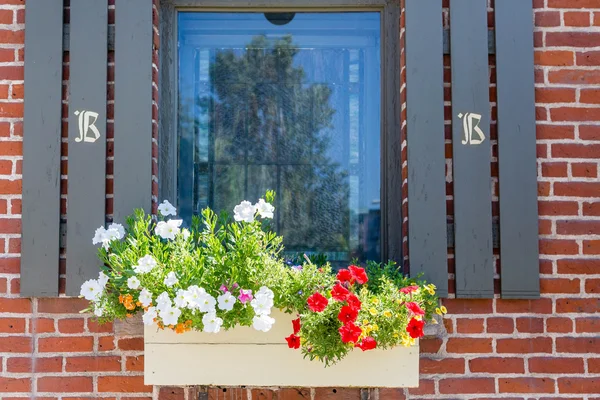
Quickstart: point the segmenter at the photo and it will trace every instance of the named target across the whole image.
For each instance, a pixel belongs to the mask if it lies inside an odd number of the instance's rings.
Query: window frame
[[[400,0],[228,0],[226,5],[222,0],[161,0],[159,12],[159,31],[161,39],[161,45],[159,49],[159,93],[158,122],[159,126],[158,145],[158,186],[160,199],[167,199],[177,206],[178,112],[178,70],[177,15],[179,11],[220,12],[274,12],[279,11],[312,12],[376,11],[381,13],[381,134],[380,138],[381,148],[380,157],[381,167],[381,225],[380,240],[382,261],[393,260],[402,266],[403,256],[402,217],[401,134],[401,105],[400,96],[401,82],[400,59]]]

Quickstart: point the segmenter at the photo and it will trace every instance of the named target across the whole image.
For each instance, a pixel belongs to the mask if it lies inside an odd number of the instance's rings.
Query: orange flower
[[[126,314],[127,319],[128,318],[132,318],[134,316],[131,314]]]
[[[124,297],[121,293],[119,296],[119,303],[121,303],[121,305],[124,301]]]
[[[181,334],[184,333],[185,329],[185,328],[184,324],[180,323],[175,327],[175,330],[177,334]]]

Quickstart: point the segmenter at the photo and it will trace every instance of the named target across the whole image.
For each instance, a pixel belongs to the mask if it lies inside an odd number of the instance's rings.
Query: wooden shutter
[[[137,208],[142,208],[148,213],[151,208],[152,172],[152,57],[153,48],[152,0],[115,0],[115,107],[114,128],[115,132],[114,145],[114,221],[120,223]]]
[[[443,77],[443,35],[441,22],[442,10],[442,0],[407,0],[405,9],[406,37],[405,49],[406,55],[407,125],[408,199],[409,245],[410,271],[413,276],[423,273],[423,278],[436,285],[440,296],[447,296],[448,288],[446,217],[445,160]]]
[[[24,85],[23,173],[21,275],[20,292],[22,296],[53,296],[58,294],[58,286],[60,202],[60,190],[62,79],[63,0],[28,0],[26,11]]]

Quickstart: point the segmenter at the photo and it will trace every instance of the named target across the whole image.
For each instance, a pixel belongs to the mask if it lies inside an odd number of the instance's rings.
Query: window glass
[[[206,206],[230,212],[243,199],[255,202],[270,188],[277,192],[274,228],[284,236],[286,251],[292,254],[325,253],[330,261],[347,262],[354,258],[380,260],[380,121],[381,117],[380,40],[380,14],[376,12],[310,13],[222,13],[178,12],[178,152],[178,202],[182,217],[188,222]]]

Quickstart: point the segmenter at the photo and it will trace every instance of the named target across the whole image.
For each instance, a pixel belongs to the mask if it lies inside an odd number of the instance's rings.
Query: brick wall
[[[380,399],[481,399],[485,398],[524,399],[600,399],[600,183],[598,176],[600,147],[600,0],[533,0],[535,7],[536,81],[540,232],[540,265],[542,298],[534,301],[480,300],[449,299],[444,301],[450,313],[444,322],[446,333],[421,341],[421,384],[419,389],[362,391],[363,398]],[[190,399],[197,397],[194,389],[148,387],[143,385],[143,338],[137,333],[115,332],[113,325],[99,326],[88,316],[77,313],[85,304],[79,299],[24,299],[19,297],[23,76],[24,0],[0,0],[0,395],[2,399],[32,397],[54,399],[96,398],[125,399],[133,398]],[[279,390],[210,388],[208,394],[211,399],[360,399],[359,389],[287,389]],[[112,142],[112,85],[109,85],[108,160],[108,185],[110,189]],[[67,158],[65,142],[62,173],[66,174]],[[65,217],[67,193],[63,191],[62,213]],[[109,55],[109,79],[113,78],[112,59]],[[107,197],[107,212],[111,212],[110,193]],[[68,73],[68,56],[65,56],[65,73]],[[152,137],[159,135],[155,122]],[[448,147],[452,144],[447,131]],[[493,83],[490,92],[494,101]]]

